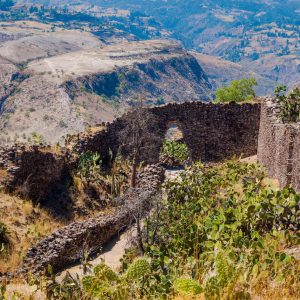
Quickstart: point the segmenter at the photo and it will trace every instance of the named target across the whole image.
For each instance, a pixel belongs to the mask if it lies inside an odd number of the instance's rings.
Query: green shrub
[[[165,187],[168,197],[160,214],[160,221],[154,218],[147,222],[146,255],[152,258],[152,264],[157,266],[156,272],[164,274],[165,278],[171,281],[181,276],[196,279],[204,288],[206,299],[213,299],[228,295],[243,295],[242,299],[249,299],[249,283],[252,282],[254,289],[266,281],[272,282],[273,287],[290,289],[296,295],[299,282],[299,261],[290,256],[282,250],[286,247],[296,246],[299,242],[299,209],[297,205],[300,198],[292,189],[286,189],[279,191],[275,191],[265,184],[264,173],[257,165],[248,164],[232,161],[225,164],[208,168],[199,163],[194,165],[181,175],[180,180],[168,182]],[[160,287],[161,279],[157,279],[156,287]],[[147,244],[147,240],[154,240],[154,243]]]
[[[194,295],[201,294],[203,291],[203,289],[195,280],[187,278],[178,278],[180,279],[176,279],[174,283],[174,289],[181,294]]]
[[[280,85],[276,87],[275,92],[276,100],[278,105],[280,109],[279,115],[281,119],[284,123],[298,122],[300,119],[300,89],[296,88],[293,90],[288,94],[286,94],[287,88],[287,87],[283,85]]]
[[[107,266],[103,263],[97,266],[94,270],[94,274],[90,276],[85,276],[82,281],[83,288],[86,294],[90,296],[93,299],[107,299],[122,300],[141,299],[144,292],[145,276],[149,275],[151,271],[150,269],[150,265],[145,258],[140,258],[135,260],[123,277],[119,275],[114,272]]]
[[[126,278],[129,280],[137,280],[140,278],[142,278],[150,273],[150,265],[146,259],[142,258],[138,258],[130,265],[126,274]]]
[[[174,141],[164,141],[161,153],[161,157],[164,162],[174,165],[182,165],[188,160],[189,154],[188,148],[186,144],[182,142]]]
[[[258,85],[257,84],[256,80],[253,78],[244,78],[240,80],[236,80],[232,81],[230,85],[226,87],[224,87],[217,89],[216,94],[216,98],[214,102],[217,103],[225,103],[233,101],[236,102],[240,103],[242,102],[251,101],[255,96],[254,86]]]
[[[44,143],[44,139],[42,135],[36,132],[32,132],[31,134],[32,140],[35,145],[39,145]]]
[[[87,180],[88,182],[91,181],[99,174],[101,165],[102,165],[102,161],[99,154],[91,151],[86,151],[86,152],[82,154],[79,158],[78,168],[77,169],[78,173],[82,178]]]

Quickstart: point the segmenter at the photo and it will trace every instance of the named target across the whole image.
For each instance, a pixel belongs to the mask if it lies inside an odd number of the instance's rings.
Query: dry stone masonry
[[[115,200],[116,208],[109,214],[101,214],[96,218],[81,222],[75,222],[57,231],[30,249],[25,257],[22,271],[25,275],[29,272],[34,273],[39,273],[47,269],[48,264],[52,266],[54,272],[58,272],[67,266],[78,261],[82,258],[83,251],[87,251],[91,254],[96,253],[100,250],[102,246],[123,229],[131,225],[138,214],[148,212],[151,207],[151,200],[155,197],[164,178],[164,169],[158,165],[153,165],[145,168],[142,174],[140,174],[137,187],[133,189],[129,189],[124,195]]]
[[[281,187],[290,185],[300,192],[300,124],[283,124],[277,117],[277,109],[272,98],[264,98],[261,104],[209,104],[198,102],[191,102],[179,104],[170,104],[158,107],[145,108],[156,117],[153,126],[156,130],[157,142],[151,155],[143,158],[149,165],[139,179],[139,184],[137,188],[128,190],[124,195],[114,200],[114,207],[109,215],[101,214],[96,218],[85,221],[73,223],[57,231],[30,249],[24,260],[23,272],[40,273],[50,264],[56,272],[80,259],[84,246],[91,254],[97,252],[103,244],[132,222],[133,216],[140,211],[149,212],[151,199],[157,192],[163,179],[164,169],[158,165],[160,150],[168,129],[173,125],[177,125],[182,132],[184,142],[188,145],[192,159],[210,162],[219,161],[240,155],[249,156],[258,154],[258,160],[267,169],[269,176],[279,180]],[[76,164],[79,155],[89,150],[100,153],[104,162],[109,160],[111,151],[115,155],[120,145],[118,134],[126,125],[126,120],[134,116],[129,113],[109,124],[102,124],[101,128],[93,132],[88,132],[68,138],[67,147],[59,153],[54,153],[46,147],[30,147],[23,145],[17,145],[7,148],[0,148],[0,185],[9,191],[21,190],[27,192],[26,196],[35,200],[39,200],[48,195],[55,186],[63,181],[69,174]]]
[[[266,169],[269,177],[273,178],[278,180],[281,188],[288,186],[292,186],[296,191],[300,192],[300,124],[296,123],[284,124],[278,117],[278,109],[273,98],[266,98],[263,102],[261,112],[260,130],[258,144],[258,160]]]
[[[29,146],[17,144],[6,148],[0,148],[0,169],[5,170],[5,176],[0,177],[0,185],[9,192],[17,191],[22,197],[38,201],[47,196],[56,185],[67,178],[68,174],[68,169],[64,154],[56,154],[45,147]]]
[[[193,160],[210,161],[218,161],[230,158],[235,155],[239,155],[243,154],[247,156],[255,155],[257,151],[257,145],[260,117],[260,104],[244,104],[240,105],[235,103],[225,104],[217,104],[197,102],[187,102],[180,104],[171,104],[145,109],[155,116],[156,124],[153,124],[157,138],[156,149],[151,156],[143,157],[143,161],[151,163],[157,163],[159,159],[159,154],[168,129],[173,125],[177,125],[183,134],[183,140],[188,146]],[[117,152],[119,147],[118,132],[125,126],[127,118],[134,117],[134,114],[129,113],[107,125],[106,129],[89,135],[85,134],[74,137],[72,143],[75,150],[80,153],[89,150],[94,151],[98,151],[104,159],[109,157],[109,151]]]

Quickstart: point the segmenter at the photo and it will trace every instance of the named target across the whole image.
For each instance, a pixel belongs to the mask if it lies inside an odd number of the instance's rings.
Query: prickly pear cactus
[[[146,259],[142,258],[138,258],[130,265],[128,270],[126,274],[126,278],[129,280],[136,280],[140,279],[144,276],[150,273],[150,265]]]
[[[180,294],[189,295],[195,295],[199,294],[203,292],[203,289],[195,280],[187,278],[178,278],[180,279],[176,279],[173,286],[176,291]]]
[[[119,281],[119,277],[111,268],[106,265],[102,263],[102,264],[97,265],[94,270],[95,277],[99,280],[101,280],[111,282],[117,282]]]

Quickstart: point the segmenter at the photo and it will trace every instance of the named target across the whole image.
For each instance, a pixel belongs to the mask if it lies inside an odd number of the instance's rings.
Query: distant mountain
[[[5,15],[7,19],[15,17],[20,21],[1,22],[0,31],[0,144],[18,141],[24,142],[43,141],[50,143],[64,140],[64,136],[82,131],[88,126],[110,121],[122,114],[140,98],[150,105],[158,105],[174,101],[207,101],[211,99],[211,84],[195,58],[179,45],[171,41],[158,40],[134,41],[140,37],[132,35],[129,30],[119,30],[108,22],[98,28],[103,20],[98,18],[95,26],[92,18],[90,23],[85,19],[79,22],[77,13],[62,14],[58,11],[52,12],[40,9],[37,13],[27,14],[26,10],[17,10],[13,15]],[[58,14],[67,21],[51,21]],[[43,15],[42,22],[38,22],[38,13]],[[128,17],[123,19],[125,27]],[[87,15],[81,14],[81,18]]]
[[[195,0],[185,1],[179,0],[151,1],[117,0],[109,1],[93,0],[89,2],[103,6],[112,6],[141,11],[154,17],[162,23],[172,33],[172,37],[181,41],[186,47],[211,56],[217,56],[223,59],[238,63],[244,68],[245,72],[252,71],[259,74],[267,80],[276,83],[284,83],[293,87],[300,79],[300,1],[282,1],[268,0],[262,1],[250,0],[246,1],[228,0],[211,0],[201,1]],[[267,86],[262,81],[260,85]]]
[[[127,10],[136,15],[153,18],[150,27],[152,28],[163,27],[167,36],[180,41],[187,48],[211,56],[215,56],[229,61],[238,63],[243,68],[245,73],[252,72],[261,75],[260,90],[271,92],[276,83],[282,83],[292,86],[300,81],[300,0],[289,0],[285,1],[277,0],[166,0],[83,0],[79,1],[33,0],[29,1],[23,0],[22,2],[31,2],[80,8],[90,12],[97,11],[96,7]]]
[[[231,81],[243,78],[254,77],[260,84],[255,88],[257,95],[264,95],[269,93],[273,90],[274,86],[274,81],[268,79],[252,71],[248,71],[248,70],[238,63],[231,62],[217,57],[211,56],[194,51],[190,53],[196,58],[198,62],[201,66],[206,74],[209,78],[211,85],[212,83],[213,91],[220,87],[230,85]]]

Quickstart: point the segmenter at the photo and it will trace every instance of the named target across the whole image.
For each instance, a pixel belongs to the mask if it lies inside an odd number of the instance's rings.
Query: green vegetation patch
[[[102,263],[94,269],[93,273],[82,279],[72,278],[69,273],[60,285],[53,280],[46,288],[49,299],[120,299],[124,300],[141,299],[172,299],[177,296],[188,299],[300,299],[300,262],[290,254],[289,249],[300,247],[299,205],[300,196],[291,189],[275,190],[268,184],[264,173],[258,165],[230,161],[226,163],[208,167],[200,163],[196,163],[183,172],[179,178],[165,184],[165,197],[158,199],[151,215],[146,219],[141,240],[143,247],[143,256],[135,259],[131,254],[123,259],[123,271],[118,274]]]
[[[300,89],[298,88],[293,89],[289,94],[286,93],[287,89],[287,87],[283,85],[279,85],[275,90],[275,94],[277,103],[280,109],[279,114],[279,116],[284,123],[288,123],[299,122],[300,120]]]
[[[161,161],[162,161],[173,166],[182,165],[188,160],[189,156],[189,151],[187,146],[185,143],[178,141],[164,141],[161,153]]]
[[[240,80],[235,80],[231,82],[229,86],[217,89],[216,94],[216,98],[214,102],[217,103],[222,103],[235,102],[240,103],[250,101],[254,99],[255,97],[255,93],[254,88],[257,84],[256,80],[253,78],[244,78]]]
[[[265,175],[257,165],[230,161],[228,163],[210,168],[198,163],[182,174],[180,180],[167,183],[165,187],[167,194],[167,198],[163,204],[159,220],[155,216],[146,223],[145,252],[152,259],[153,272],[157,272],[156,282],[152,287],[151,295],[166,294],[177,292],[182,294],[185,285],[198,292],[202,286],[205,299],[217,299],[231,295],[240,295],[240,299],[250,299],[252,293],[260,293],[268,286],[277,292],[287,290],[293,295],[299,297],[299,261],[287,254],[287,248],[299,245],[299,196],[291,189],[276,191],[266,184]],[[178,278],[182,277],[197,281],[199,287],[192,282],[178,284]]]

